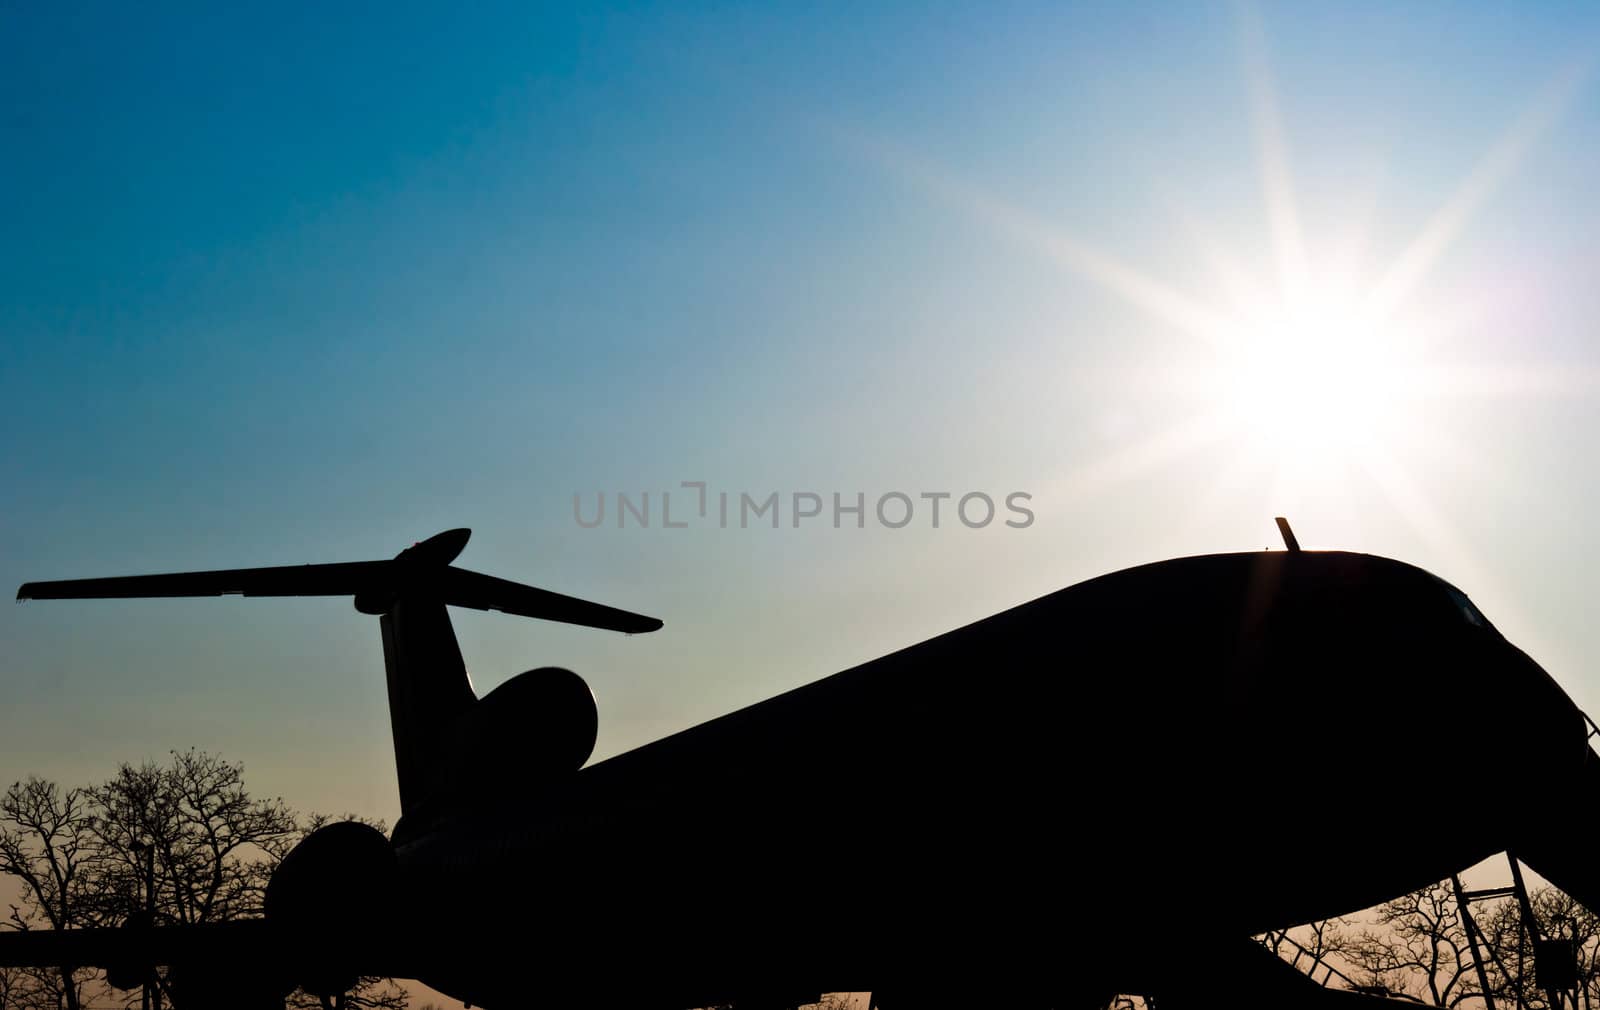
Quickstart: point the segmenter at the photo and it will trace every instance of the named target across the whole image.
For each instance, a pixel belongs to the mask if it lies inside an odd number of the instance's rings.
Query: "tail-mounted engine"
[[[547,666],[514,676],[477,701],[447,729],[442,799],[448,805],[474,801],[490,795],[504,797],[508,790],[519,793],[549,785],[578,771],[592,755],[598,732],[598,714],[594,697],[584,680],[570,670]]]

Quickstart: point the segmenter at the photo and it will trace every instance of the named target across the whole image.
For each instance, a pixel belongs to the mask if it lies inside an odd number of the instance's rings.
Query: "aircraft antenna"
[[[1288,551],[1293,552],[1299,552],[1301,548],[1294,534],[1286,517],[1275,517],[1275,521]]]

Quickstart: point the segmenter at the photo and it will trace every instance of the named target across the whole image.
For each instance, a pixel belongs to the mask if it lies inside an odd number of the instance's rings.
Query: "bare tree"
[[[325,1010],[330,1007],[340,1010],[357,1010],[362,1007],[371,1010],[404,1010],[408,1005],[409,995],[392,979],[377,977],[361,977],[352,989],[338,997],[331,999],[314,996],[298,988],[286,999],[285,1006],[290,1010]]]
[[[21,903],[9,907],[8,925],[19,930],[39,928],[68,929],[96,923],[99,859],[92,797],[82,788],[62,792],[56,784],[32,777],[12,784],[0,798],[0,872],[17,878],[22,886]],[[53,998],[68,1010],[80,1010],[83,986],[91,973],[69,968],[30,974],[32,999]]]
[[[34,778],[14,784],[0,800],[0,871],[22,881],[23,902],[11,908],[9,924],[14,929],[114,926],[147,921],[156,926],[200,925],[261,916],[266,885],[275,867],[296,843],[333,819],[317,814],[301,820],[279,799],[253,800],[243,784],[243,766],[194,750],[174,753],[166,764],[123,765],[111,779],[97,786],[63,792],[54,784]],[[0,979],[0,1010],[81,1009],[92,973],[82,969],[24,973]],[[390,979],[364,978],[336,1003],[341,1007],[404,1010],[408,995]],[[169,973],[159,965],[154,977],[156,1005],[173,999]],[[318,998],[297,990],[286,1003],[297,1010],[325,1005]],[[126,1005],[138,1004],[142,996],[134,991],[117,997]],[[365,821],[381,831],[383,824]]]
[[[1387,902],[1376,910],[1374,927],[1365,928],[1354,938],[1346,955],[1357,979],[1363,985],[1380,986],[1392,992],[1409,994],[1437,1007],[1455,1007],[1470,999],[1482,999],[1482,989],[1453,887],[1444,880]]]
[[[166,764],[122,765],[109,781],[85,791],[94,809],[92,823],[101,872],[94,895],[102,922],[119,923],[149,920],[153,925],[196,925],[260,916],[265,885],[275,864],[300,835],[296,817],[280,799],[254,800],[244,787],[242,766],[204,752],[173,752]],[[155,1000],[172,999],[169,972],[157,969]],[[132,992],[123,998],[130,1004],[141,999]]]
[[[1529,898],[1542,936],[1570,939],[1573,946],[1579,998],[1584,1008],[1593,1008],[1600,999],[1600,916],[1557,888],[1548,886],[1535,890]]]
[[[1492,991],[1498,1003],[1514,1007],[1519,999],[1530,1010],[1547,1010],[1554,1005],[1548,993],[1540,987],[1530,935],[1525,929],[1519,901],[1502,901],[1477,919],[1490,949],[1499,961],[1490,968]],[[1528,896],[1540,937],[1569,941],[1577,985],[1575,994],[1581,1006],[1592,1009],[1600,999],[1600,917],[1557,888],[1547,886],[1534,889]]]
[[[153,884],[156,924],[190,924],[231,920],[260,915],[265,886],[273,867],[300,836],[298,820],[281,799],[252,800],[243,784],[243,766],[194,750],[172,753],[170,764],[122,765],[113,779],[89,791],[97,809],[96,834],[105,862],[117,868],[117,887],[101,887],[105,900],[124,901]],[[153,861],[153,880],[141,882],[147,858]],[[124,919],[135,909],[122,908]]]
[[[1485,993],[1499,1006],[1524,1006],[1531,1010],[1545,1010],[1570,1004],[1569,1000],[1554,1002],[1538,983],[1530,934],[1525,929],[1520,902],[1508,896],[1477,904],[1470,913],[1479,935],[1475,952],[1451,882],[1441,881],[1378,907],[1371,924],[1361,930],[1346,957],[1358,982],[1408,994],[1436,1007],[1458,1007],[1465,1003],[1486,1004]],[[1600,917],[1557,888],[1546,886],[1533,890],[1529,896],[1539,936],[1569,941],[1574,955],[1579,1005],[1591,1010],[1600,1002]]]
[[[49,986],[41,984],[39,969],[0,967],[0,1010],[37,1010],[54,1005],[59,1006],[59,1001],[51,1002]],[[59,985],[59,976],[55,979]]]
[[[1316,921],[1290,929],[1266,934],[1262,939],[1266,946],[1276,954],[1290,961],[1300,961],[1300,967],[1309,972],[1316,966],[1326,964],[1346,973],[1352,968],[1350,956],[1357,948],[1361,937],[1351,931],[1352,923],[1345,917],[1335,917]]]

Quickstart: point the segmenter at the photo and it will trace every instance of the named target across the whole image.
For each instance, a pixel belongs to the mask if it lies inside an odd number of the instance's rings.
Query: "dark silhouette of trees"
[[[1531,897],[1534,914],[1545,936],[1570,938],[1574,945],[1580,996],[1586,1010],[1600,1003],[1600,917],[1570,896],[1552,886],[1535,890]]]
[[[1588,1010],[1600,1002],[1600,918],[1558,888],[1546,886],[1533,889],[1528,897],[1541,937],[1570,940],[1577,980],[1576,994],[1581,1005]],[[1546,1010],[1554,1005],[1540,985],[1535,969],[1533,951],[1522,928],[1522,910],[1517,902],[1508,900],[1477,916],[1477,921],[1495,948],[1504,972],[1491,971],[1491,988],[1498,1005],[1512,1007],[1516,1005],[1519,978],[1521,999],[1530,1010]],[[1561,1004],[1571,1006],[1570,999]]]
[[[141,911],[149,897],[141,883],[154,883],[155,925],[208,923],[258,916],[270,871],[300,836],[298,820],[280,799],[252,800],[244,788],[242,766],[191,750],[173,754],[169,764],[124,765],[103,785],[86,790],[94,806],[98,852],[108,876],[121,887],[100,886],[97,898],[107,906],[105,918],[125,921]],[[153,880],[142,880],[149,870]]]
[[[1276,954],[1292,961],[1298,956],[1312,963],[1330,964],[1343,971],[1349,967],[1348,957],[1358,944],[1359,934],[1352,932],[1350,921],[1342,916],[1318,921],[1266,936],[1264,942]]]
[[[33,778],[15,783],[0,797],[0,872],[18,880],[22,900],[10,908],[7,926],[13,929],[65,929],[149,922],[158,927],[215,923],[261,916],[265,888],[275,866],[304,836],[332,819],[318,814],[301,819],[279,799],[253,799],[245,788],[242,765],[194,750],[172,753],[168,763],[123,766],[101,785],[62,791],[56,784]],[[90,989],[99,1003],[112,998],[134,1007],[145,998],[138,990],[116,993],[89,970],[13,971],[0,980],[0,1010],[80,1010]],[[345,1007],[404,1010],[407,994],[390,980],[365,977],[341,1002]],[[152,979],[151,1010],[171,1002],[177,1010],[164,970]],[[317,998],[296,990],[287,1005],[307,1010],[323,1005]]]
[[[1379,906],[1342,956],[1357,982],[1408,995],[1434,1007],[1484,1006],[1486,991],[1498,1007],[1516,1007],[1519,999],[1530,1010],[1555,1010],[1549,995],[1538,986],[1531,940],[1524,928],[1522,908],[1513,896],[1473,902],[1470,914],[1480,933],[1476,959],[1452,883],[1444,880]],[[1600,919],[1571,897],[1550,885],[1532,888],[1528,897],[1540,936],[1571,939],[1576,957],[1579,1003],[1588,1010],[1600,1003]],[[1570,998],[1559,1005],[1571,1006]]]
[[[1451,884],[1444,880],[1380,905],[1375,911],[1375,925],[1362,929],[1344,955],[1355,969],[1353,976],[1362,984],[1412,996],[1436,1007],[1455,1007],[1469,998],[1481,998],[1482,988],[1477,979],[1464,922]]]
[[[32,777],[12,784],[0,798],[0,872],[18,879],[22,888],[20,903],[9,906],[8,925],[16,929],[45,928],[64,929],[97,924],[94,910],[99,892],[98,849],[92,798],[82,789],[61,790],[55,784]],[[54,1006],[78,1010],[82,1004],[82,989],[89,973],[64,969],[21,971],[8,979],[8,999],[23,1005],[49,999]]]

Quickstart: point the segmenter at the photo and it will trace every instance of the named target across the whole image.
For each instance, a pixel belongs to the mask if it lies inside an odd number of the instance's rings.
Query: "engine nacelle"
[[[580,676],[563,668],[545,667],[518,674],[495,688],[452,726],[448,736],[449,788],[455,791],[538,785],[576,773],[591,757],[598,733],[598,713],[593,694]]]
[[[270,878],[265,895],[265,914],[291,946],[289,969],[296,983],[316,995],[336,995],[355,985],[356,975],[343,961],[348,952],[341,939],[363,922],[384,922],[392,912],[396,899],[397,860],[388,839],[379,830],[357,821],[328,824],[306,837],[283,859]]]

